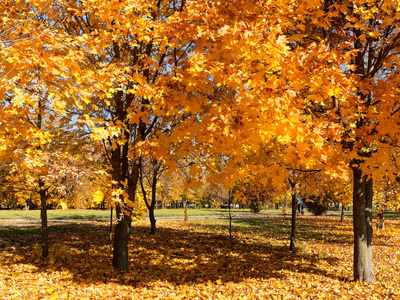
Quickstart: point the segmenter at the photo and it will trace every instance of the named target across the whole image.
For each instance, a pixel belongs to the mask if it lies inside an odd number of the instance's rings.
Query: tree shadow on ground
[[[353,235],[352,231],[345,230],[348,226],[348,222],[340,223],[338,218],[324,218],[312,216],[297,216],[296,235],[299,240],[308,240],[312,239],[321,243],[336,244],[352,244],[353,240]],[[286,239],[289,238],[291,229],[291,221],[289,217],[285,218],[281,217],[253,219],[236,219],[232,221],[241,227],[255,232],[273,237]]]
[[[113,282],[132,286],[145,285],[157,281],[167,281],[177,285],[184,284],[204,283],[217,281],[226,282],[240,282],[247,278],[269,279],[289,276],[290,272],[302,272],[340,279],[325,269],[319,268],[315,262],[323,260],[329,265],[334,266],[340,263],[337,258],[306,253],[291,254],[286,245],[276,244],[270,239],[258,238],[257,233],[238,236],[231,241],[229,235],[211,231],[215,229],[214,225],[194,224],[177,227],[159,227],[156,236],[148,236],[149,228],[146,226],[133,226],[129,245],[130,265],[130,273],[115,271],[111,265],[111,256],[109,246],[109,228],[105,225],[93,222],[93,224],[72,224],[50,227],[50,236],[52,247],[49,258],[45,260],[40,259],[40,230],[36,228],[0,228],[1,241],[0,248],[1,254],[7,254],[3,260],[2,264],[32,264],[37,267],[35,272],[66,271],[70,272],[73,280],[80,283]],[[227,227],[223,224],[220,229],[227,233]]]

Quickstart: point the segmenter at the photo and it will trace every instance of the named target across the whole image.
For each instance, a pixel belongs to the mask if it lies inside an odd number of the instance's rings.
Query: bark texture
[[[128,248],[128,242],[130,233],[131,221],[130,217],[126,215],[122,215],[118,220],[115,226],[114,246],[113,257],[113,266],[118,269],[127,272],[129,272]]]
[[[354,279],[357,280],[373,282],[375,279],[372,262],[372,236],[373,232],[372,227],[372,180],[363,175],[361,169],[356,166],[352,167],[354,179],[353,194],[353,220],[354,242],[354,259],[353,263],[354,275]]]
[[[378,208],[377,213],[377,229],[383,229],[384,227],[384,212],[383,208]]]
[[[39,191],[41,203],[41,216],[42,236],[42,255],[44,258],[48,256],[49,252],[49,246],[47,216],[47,206],[46,195],[46,191],[44,186],[45,184],[43,180],[39,179]]]
[[[341,211],[341,215],[340,222],[343,222],[344,220],[344,206],[342,203]]]
[[[149,209],[149,218],[151,226],[150,234],[153,235],[155,235],[156,231],[156,221],[154,213],[154,207],[151,209]]]
[[[296,252],[295,242],[296,238],[296,221],[297,203],[297,199],[296,194],[293,190],[292,195],[292,209],[291,228],[290,247],[290,251],[292,252]]]
[[[156,206],[157,198],[156,194],[157,192],[157,185],[159,177],[162,171],[160,173],[161,164],[154,160],[151,165],[152,166],[151,171],[151,197],[150,201],[144,186],[144,182],[145,170],[142,170],[146,167],[141,163],[140,175],[139,179],[145,204],[148,209],[149,215],[149,219],[151,227],[150,234],[153,235],[156,233],[156,220],[154,212]]]
[[[184,221],[187,222],[188,222],[189,218],[188,214],[188,210],[187,206],[188,202],[186,200],[184,203],[184,208],[185,206],[184,211]]]

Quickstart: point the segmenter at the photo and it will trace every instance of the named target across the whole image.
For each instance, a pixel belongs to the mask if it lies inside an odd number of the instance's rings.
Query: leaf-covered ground
[[[352,282],[352,230],[350,218],[341,224],[335,217],[299,217],[298,234],[298,252],[292,255],[288,250],[289,219],[277,218],[235,220],[233,224],[233,242],[229,239],[227,220],[210,220],[199,222],[159,222],[156,236],[150,237],[148,225],[140,222],[133,226],[133,234],[130,240],[130,273],[122,273],[111,268],[111,257],[109,247],[109,228],[103,223],[89,222],[50,227],[52,246],[50,258],[43,261],[40,257],[40,230],[36,227],[0,228],[0,299],[400,299],[400,221],[387,221],[385,230],[375,230],[373,254],[375,270],[378,281],[374,284],[368,283]]]

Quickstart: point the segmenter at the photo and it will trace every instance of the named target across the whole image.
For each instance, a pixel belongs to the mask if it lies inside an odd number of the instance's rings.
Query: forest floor
[[[350,217],[340,224],[338,217],[322,217],[298,216],[297,252],[293,254],[288,250],[290,227],[290,219],[281,217],[232,219],[232,240],[229,236],[229,220],[217,219],[159,222],[156,236],[149,236],[148,222],[139,221],[133,224],[129,247],[130,273],[114,270],[111,263],[108,223],[93,221],[79,221],[49,227],[51,246],[50,255],[46,260],[40,257],[40,230],[38,226],[21,227],[9,226],[0,228],[0,299],[204,299],[400,299],[400,220],[387,220],[383,230],[375,230],[373,244],[373,259],[377,283],[352,282],[352,225]]]

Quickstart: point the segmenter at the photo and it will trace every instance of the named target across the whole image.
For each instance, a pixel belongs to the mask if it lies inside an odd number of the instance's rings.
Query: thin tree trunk
[[[152,185],[152,196],[151,203],[149,209],[149,217],[151,225],[151,230],[150,234],[154,235],[156,232],[156,220],[154,214],[154,208],[156,205],[156,196],[157,191],[158,173],[159,170],[161,165],[159,165],[153,170]]]
[[[284,218],[286,218],[287,212],[287,195],[285,194],[283,209]]]
[[[151,230],[150,233],[151,235],[155,235],[156,231],[156,221],[154,213],[154,207],[150,207],[149,210],[149,218],[151,226]]]
[[[143,183],[143,170],[140,170],[140,177],[139,179],[142,192],[144,200],[145,203],[149,213],[149,219],[151,227],[150,234],[154,235],[156,231],[156,221],[155,217],[154,212],[156,201],[156,190],[158,178],[158,171],[161,167],[157,167],[153,170],[153,174],[151,184],[151,201],[150,203]]]
[[[47,206],[46,195],[46,191],[44,186],[45,184],[43,180],[39,179],[39,191],[41,203],[41,216],[42,236],[42,255],[44,258],[48,256],[49,252],[49,246],[47,216]]]
[[[371,176],[369,176],[369,178],[365,176],[365,184],[366,206],[366,217],[367,239],[367,243],[371,252],[371,258],[372,256],[372,247],[373,227],[373,214],[372,210],[373,198],[373,181]],[[371,270],[372,268],[372,258],[371,260]]]
[[[231,194],[231,192],[232,194],[231,189],[230,189],[228,194],[228,198],[229,214],[229,233],[231,244],[232,242],[232,222],[231,205],[231,199],[232,201],[231,196],[232,198]]]
[[[354,277],[355,280],[368,281],[373,282],[375,279],[372,262],[372,184],[372,180],[365,177],[359,167],[353,166],[354,185],[353,196],[353,220],[354,242],[354,259],[353,263]]]
[[[294,253],[296,252],[295,242],[296,236],[296,221],[297,203],[297,199],[296,194],[293,190],[292,192],[292,209],[291,228],[290,247],[290,251]]]
[[[378,207],[377,210],[377,226],[376,224],[377,229],[383,229],[384,227],[384,208],[382,207]]]
[[[376,224],[377,229],[383,229],[384,227],[384,210],[385,206],[383,205],[377,205],[377,226]],[[385,202],[387,203],[389,202],[388,195],[388,191],[386,191],[385,198]]]
[[[341,211],[341,215],[340,222],[343,222],[344,220],[344,206],[342,203]]]
[[[187,208],[188,201],[184,201],[184,221],[187,222],[188,222],[189,219],[188,214],[188,206]]]
[[[39,185],[39,192],[41,203],[41,214],[42,236],[42,255],[44,258],[48,256],[49,252],[48,226],[47,217],[47,201],[46,196],[45,181],[40,178],[40,175],[39,177],[38,183]],[[38,110],[39,108],[37,127],[40,131],[42,129],[43,119],[42,107],[43,107],[42,103],[42,99],[39,99],[38,104]],[[37,150],[41,150],[41,146],[39,145]]]
[[[110,208],[110,253],[112,253],[112,249],[113,249],[112,245],[113,239],[113,231],[112,233],[113,225],[112,227],[113,219],[113,203],[111,202],[113,202],[111,199]]]

